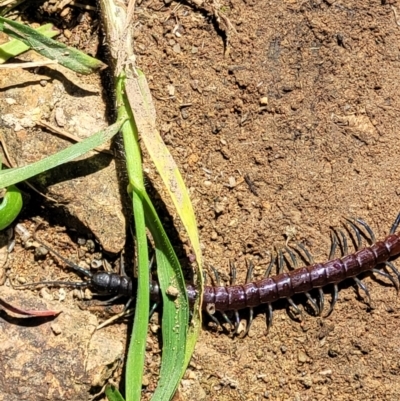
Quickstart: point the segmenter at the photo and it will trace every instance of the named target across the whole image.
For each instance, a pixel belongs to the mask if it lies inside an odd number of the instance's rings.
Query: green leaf
[[[0,64],[4,63],[9,59],[18,55],[30,49],[30,47],[25,44],[17,39],[13,39],[6,43],[0,45]],[[34,30],[40,33],[47,37],[53,37],[59,34],[59,31],[55,29],[52,24],[45,24]]]
[[[120,120],[103,130],[102,130],[78,143],[75,144],[57,153],[46,158],[26,166],[0,171],[0,188],[4,188],[17,183],[28,179],[36,175],[70,161],[103,144],[114,136],[120,129],[125,120]]]
[[[16,186],[12,185],[7,188],[7,191],[0,204],[0,230],[7,228],[15,219],[19,214],[23,206],[22,193]]]
[[[135,117],[135,121],[139,131],[140,136],[168,191],[175,206],[176,211],[185,227],[192,245],[196,258],[198,270],[196,272],[197,279],[196,284],[200,295],[196,301],[193,311],[192,319],[187,338],[185,362],[181,372],[182,376],[194,350],[197,339],[201,330],[201,320],[202,316],[201,311],[203,282],[202,263],[202,257],[196,219],[190,199],[189,194],[179,170],[173,158],[156,128],[155,121],[156,114],[145,75],[137,69],[129,75],[126,84],[126,93]]]
[[[148,264],[149,259],[147,241],[144,209],[141,197],[135,192],[129,191],[132,200],[137,246],[138,263],[137,272],[138,285],[136,297],[136,302],[134,322],[131,336],[126,365],[126,401],[135,401],[140,399],[145,355],[146,341],[150,307],[149,290],[150,286]],[[121,119],[130,119],[122,126],[122,131],[127,167],[128,179],[135,182],[140,192],[145,191],[141,159],[141,154],[138,139],[136,126],[133,117],[126,99],[124,96],[124,84],[125,76],[122,75],[116,79],[116,92],[118,108],[118,117]]]
[[[124,399],[118,390],[118,389],[113,386],[108,385],[105,390],[105,393],[109,401],[125,401]]]
[[[8,35],[22,42],[26,45],[49,59],[55,60],[60,64],[78,73],[88,75],[100,69],[104,69],[106,65],[100,61],[76,49],[69,47],[50,38],[49,38],[26,25],[1,17],[0,18],[0,31],[2,31]]]

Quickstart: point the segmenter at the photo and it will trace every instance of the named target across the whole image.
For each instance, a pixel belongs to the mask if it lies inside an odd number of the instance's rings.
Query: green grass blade
[[[161,366],[159,382],[151,401],[166,401],[172,399],[186,366],[185,354],[186,350],[186,344],[189,320],[189,306],[184,278],[177,257],[158,216],[147,194],[139,191],[134,187],[135,192],[142,198],[144,207],[147,225],[153,237],[156,249],[157,269],[163,303],[162,334],[163,341]],[[172,288],[177,296],[169,296]]]
[[[125,401],[124,399],[118,390],[118,389],[113,386],[107,386],[105,390],[105,393],[109,401]]]
[[[74,144],[59,152],[46,158],[26,166],[0,171],[0,188],[4,188],[17,183],[31,178],[36,175],[70,161],[105,143],[115,135],[120,129],[125,120],[119,120],[107,128],[102,130],[78,143]]]
[[[202,257],[196,220],[190,199],[189,194],[179,170],[173,158],[168,149],[165,145],[155,125],[155,110],[145,76],[140,70],[136,70],[137,74],[131,74],[132,78],[127,82],[127,96],[135,116],[135,120],[144,144],[164,183],[172,199],[178,214],[187,232],[196,256],[198,268],[196,285],[199,290],[200,295],[194,306],[192,321],[187,339],[185,362],[181,375],[183,376],[186,367],[189,362],[199,335],[201,328],[201,310],[203,281],[202,266]]]
[[[9,59],[14,57],[28,50],[31,48],[24,43],[16,39],[13,39],[6,43],[0,45],[0,64],[4,63]],[[41,26],[34,30],[45,36],[51,38],[59,34],[58,30],[54,29],[53,25],[49,23]]]
[[[138,265],[138,283],[134,323],[128,353],[126,367],[126,401],[136,401],[140,400],[145,353],[146,341],[150,307],[149,290],[150,285],[148,265],[149,261],[144,210],[142,200],[136,191],[130,191],[133,204],[133,210],[135,225],[135,231],[137,243]],[[116,90],[118,109],[118,115],[120,119],[130,118],[123,126],[122,130],[129,182],[135,182],[139,191],[145,192],[141,160],[141,154],[138,139],[136,126],[128,104],[123,94],[125,77],[123,75],[116,79]]]
[[[53,60],[57,60],[58,63],[78,73],[87,75],[97,71],[106,67],[106,65],[100,61],[76,49],[69,47],[50,38],[49,38],[26,25],[1,17],[0,18],[0,30],[15,39],[19,40],[29,47],[46,57]]]

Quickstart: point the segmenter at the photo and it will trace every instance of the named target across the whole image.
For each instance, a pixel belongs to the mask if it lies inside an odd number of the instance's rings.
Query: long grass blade
[[[78,143],[74,144],[59,152],[34,163],[24,166],[0,171],[0,188],[4,188],[17,183],[28,179],[43,172],[68,162],[103,144],[112,138],[120,129],[125,120],[119,120],[107,128],[102,130]]]
[[[87,75],[102,69],[106,68],[106,65],[102,62],[76,49],[69,47],[50,38],[33,29],[28,26],[0,16],[0,31],[2,31],[8,35],[20,41],[40,54],[52,60],[56,60],[60,64],[78,73]]]

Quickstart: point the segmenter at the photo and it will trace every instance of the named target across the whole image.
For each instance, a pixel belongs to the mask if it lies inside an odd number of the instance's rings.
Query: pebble
[[[298,356],[298,360],[300,363],[304,363],[307,362],[308,358],[306,354],[302,351],[299,351]]]
[[[61,326],[57,323],[53,323],[51,326],[51,328],[54,334],[57,335],[61,334],[62,332]]]
[[[260,98],[260,104],[263,105],[268,105],[268,97],[265,96],[265,97]]]
[[[40,291],[40,295],[43,299],[48,300],[53,300],[53,295],[49,292],[47,288],[42,288]]]

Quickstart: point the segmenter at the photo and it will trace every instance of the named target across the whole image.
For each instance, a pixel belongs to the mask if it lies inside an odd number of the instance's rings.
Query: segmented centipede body
[[[297,294],[309,292],[313,289],[325,287],[330,284],[338,284],[346,279],[355,277],[364,272],[370,271],[378,265],[385,263],[391,258],[400,254],[400,235],[393,234],[386,237],[383,241],[379,241],[368,247],[338,259],[331,260],[325,263],[318,263],[297,269],[288,273],[283,273],[257,281],[251,282],[243,285],[223,286],[205,286],[203,300],[203,309],[212,303],[217,311],[237,310],[254,307],[264,304],[273,302],[279,299],[289,298]],[[189,291],[190,295],[194,291]]]
[[[387,237],[381,241],[376,241],[374,233],[367,223],[360,219],[348,220],[349,225],[356,239],[356,252],[348,254],[346,235],[340,230],[332,236],[332,244],[328,262],[322,263],[313,263],[311,256],[303,246],[299,246],[305,253],[310,263],[306,266],[287,272],[283,272],[283,266],[279,267],[279,274],[269,277],[271,263],[265,278],[257,281],[250,281],[251,273],[249,268],[247,283],[242,285],[216,286],[205,286],[204,291],[202,309],[207,311],[213,320],[218,324],[218,320],[213,316],[216,311],[220,312],[226,321],[233,326],[235,333],[239,326],[239,316],[237,311],[248,308],[251,313],[245,334],[249,329],[253,319],[253,308],[265,304],[267,305],[267,326],[272,324],[272,303],[280,299],[287,299],[297,314],[301,312],[291,298],[297,294],[305,294],[317,313],[321,314],[324,307],[324,296],[322,288],[328,285],[333,285],[334,291],[328,315],[331,313],[338,298],[338,284],[346,279],[353,278],[361,289],[370,297],[367,287],[357,278],[361,273],[370,272],[382,275],[391,281],[398,291],[399,289],[400,273],[389,260],[400,255],[400,234],[396,234],[400,221],[400,212]],[[90,286],[96,290],[131,297],[134,291],[133,280],[125,275],[107,272],[99,272],[93,273],[74,264],[35,238],[39,242],[47,249],[55,254],[73,269],[87,278],[84,282],[66,283],[56,281],[36,283],[36,284],[67,285],[81,288]],[[150,288],[150,298],[157,303],[161,301],[160,287],[156,281],[151,281]],[[188,301],[193,305],[198,295],[198,291],[193,285],[187,284]],[[398,281],[385,271],[376,267],[383,264],[397,276]],[[311,296],[309,292],[317,288],[319,292],[319,305]],[[361,231],[371,245],[361,249]],[[227,311],[235,311],[235,324],[233,325],[225,313]],[[334,258],[335,250],[339,243],[344,257]],[[286,248],[292,261],[296,264],[294,255]]]

